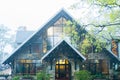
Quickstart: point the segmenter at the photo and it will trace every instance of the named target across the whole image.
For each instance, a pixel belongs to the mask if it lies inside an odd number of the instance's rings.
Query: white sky
[[[50,18],[56,14],[59,10],[63,8],[67,9],[70,5],[77,1],[78,0],[0,0],[0,24],[3,24],[11,29],[12,29],[11,33],[15,33],[18,27],[21,26],[26,26],[28,30],[34,30],[39,29],[37,28],[41,27],[41,25],[46,23],[48,20]],[[12,49],[9,44],[7,47],[6,45],[5,52],[10,53],[12,52]]]
[[[79,0],[0,0],[0,24],[3,24],[8,27],[12,29],[12,32],[15,32],[19,26],[26,26],[28,30],[35,30],[37,29],[47,22],[50,18],[54,16],[59,10],[63,8],[68,9],[68,7],[74,3],[79,1],[80,3],[80,9],[78,10],[70,11],[73,13],[69,13],[73,16],[73,15],[77,16],[81,16],[79,17],[84,18],[82,20],[87,22],[88,17],[90,16],[91,19],[91,16],[87,14],[92,12],[93,16],[96,16],[96,12],[97,12],[99,11],[94,11],[89,9],[88,5],[83,2]],[[6,48],[7,50],[7,52],[11,53],[12,50],[10,49],[8,49],[10,47],[8,46],[7,45],[8,48]],[[89,12],[90,10],[91,12]]]
[[[0,0],[0,24],[4,24],[5,26],[9,27],[14,30],[18,29],[16,28],[20,26],[25,26],[29,29],[31,30],[36,29],[39,27],[40,27],[41,24],[46,23],[44,22],[49,20],[48,19],[52,16],[58,11],[62,8],[67,8],[72,4],[74,4],[72,3],[78,0]]]

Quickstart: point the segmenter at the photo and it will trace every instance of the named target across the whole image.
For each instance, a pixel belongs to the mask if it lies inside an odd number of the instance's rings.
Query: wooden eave
[[[120,58],[117,58],[119,57],[115,55],[112,51],[105,48],[103,49],[105,53],[109,55],[111,60],[115,62],[116,62],[120,63]]]
[[[72,51],[74,51],[77,54],[76,58],[77,58],[77,56],[82,59],[81,60],[86,60],[86,58],[75,48],[69,43],[66,40],[63,39],[63,40],[60,41],[58,44],[55,45],[51,50],[47,52],[46,54],[41,58],[41,63],[44,59],[47,58],[49,55],[52,54],[52,52],[57,55],[59,55],[58,53],[54,53],[54,50],[59,47],[59,50],[61,49],[64,49],[66,46],[67,48],[70,47]],[[64,44],[65,45],[65,47],[59,47],[61,44]],[[67,50],[63,50],[63,51],[67,51],[68,52],[67,54],[70,55],[70,54],[68,54],[69,52]],[[66,43],[67,45],[65,45]],[[59,52],[59,51],[58,52]]]

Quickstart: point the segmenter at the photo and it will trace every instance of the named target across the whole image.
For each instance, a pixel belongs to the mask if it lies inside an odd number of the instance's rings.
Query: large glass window
[[[16,65],[16,73],[19,74],[24,74],[22,75],[27,74],[37,74],[35,73],[41,69],[40,61],[38,60],[19,60],[17,61],[18,63]]]
[[[88,61],[85,63],[80,65],[80,69],[83,69],[88,70],[93,74],[108,74],[109,72],[108,68],[109,70],[108,66],[109,68],[108,61],[103,59],[104,60],[96,60],[92,59],[91,61],[90,59],[88,63]]]
[[[65,37],[64,34],[64,28],[67,21],[66,19],[62,17],[63,18],[61,18],[51,26],[47,29],[47,36],[49,47],[53,47],[55,45],[64,37]]]
[[[23,74],[35,74],[36,72],[36,67],[35,69],[36,65],[35,63],[19,63],[18,65],[17,63],[16,69],[16,73]]]

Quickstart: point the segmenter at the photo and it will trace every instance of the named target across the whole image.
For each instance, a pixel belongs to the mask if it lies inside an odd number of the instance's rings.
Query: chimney
[[[120,36],[117,36],[113,38],[111,44],[111,49],[114,54],[120,58]]]
[[[18,31],[26,31],[27,30],[26,26],[19,26],[18,29]]]

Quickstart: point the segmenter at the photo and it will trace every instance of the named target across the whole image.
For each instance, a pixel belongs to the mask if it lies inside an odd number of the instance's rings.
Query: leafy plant
[[[50,75],[45,73],[44,71],[41,71],[37,73],[37,80],[49,80],[50,79]]]
[[[15,76],[11,79],[14,80],[20,80],[20,77],[19,76]]]
[[[34,77],[30,75],[25,75],[21,78],[26,79],[32,79]]]
[[[107,79],[107,76],[106,76],[102,74],[96,74],[91,76],[93,77],[91,78],[96,79]]]
[[[85,70],[81,70],[77,72],[75,72],[75,79],[78,80],[91,80],[92,78],[91,73],[89,71]]]

